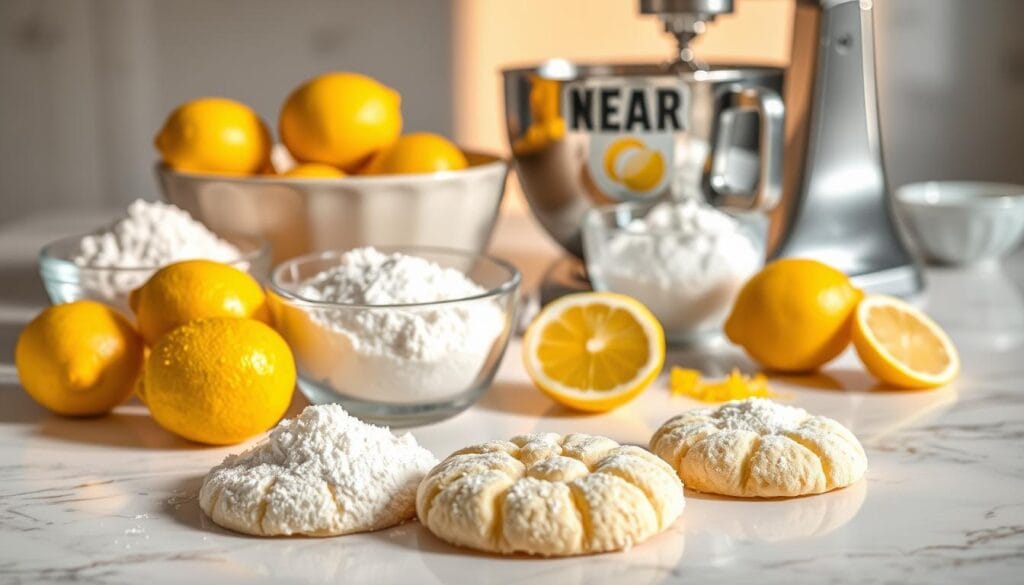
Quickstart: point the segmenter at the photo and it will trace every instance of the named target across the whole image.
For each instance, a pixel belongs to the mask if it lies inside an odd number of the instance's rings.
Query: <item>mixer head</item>
[[[693,52],[689,45],[692,39],[706,30],[707,24],[720,14],[730,14],[733,10],[733,0],[640,0],[640,10],[642,14],[658,15],[664,23],[665,30],[675,36],[678,44],[678,55],[676,63],[686,65],[693,69],[700,68],[695,60]]]

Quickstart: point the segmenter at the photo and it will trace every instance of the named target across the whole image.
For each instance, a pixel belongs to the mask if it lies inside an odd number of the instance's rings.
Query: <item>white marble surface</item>
[[[560,560],[493,557],[460,550],[436,540],[415,522],[376,533],[325,539],[245,537],[220,529],[203,516],[195,500],[203,472],[233,449],[197,447],[158,429],[139,404],[129,403],[103,419],[71,420],[50,415],[22,393],[11,365],[14,341],[21,325],[45,302],[34,272],[34,251],[48,238],[77,231],[95,218],[68,215],[0,227],[0,583],[395,583],[641,584],[646,583],[856,583],[1021,582],[1024,561],[1024,254],[999,267],[973,270],[931,270],[923,305],[949,332],[962,351],[963,375],[953,386],[929,392],[879,391],[848,352],[813,379],[772,381],[787,401],[838,419],[852,428],[869,450],[868,478],[845,490],[819,496],[780,501],[743,501],[689,493],[684,516],[671,530],[628,552]],[[533,389],[519,365],[519,343],[513,342],[494,386],[477,406],[448,421],[413,430],[421,442],[441,457],[463,444],[535,430],[584,431],[606,434],[620,441],[644,444],[664,418],[697,404],[669,395],[664,377],[632,404],[604,416],[579,415],[558,407]],[[503,221],[496,245],[498,253],[514,257],[533,277],[553,256],[553,249],[528,221]],[[723,373],[733,365],[753,367],[731,347],[709,351],[670,353],[669,362]],[[306,403],[297,393],[293,413]]]

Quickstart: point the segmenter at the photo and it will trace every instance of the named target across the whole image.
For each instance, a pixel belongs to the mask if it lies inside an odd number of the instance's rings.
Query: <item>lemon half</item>
[[[664,333],[657,319],[644,305],[629,296],[604,292],[570,294],[549,304],[535,319],[524,336],[523,354],[526,370],[539,389],[561,404],[580,410],[595,412],[607,411],[627,403],[648,387],[661,371],[665,354]]]
[[[957,376],[960,366],[958,353],[953,343],[936,323],[914,307],[896,298],[883,295],[870,295],[858,304],[855,315],[852,338],[856,351],[870,373],[883,382],[902,388],[930,388],[947,384]]]

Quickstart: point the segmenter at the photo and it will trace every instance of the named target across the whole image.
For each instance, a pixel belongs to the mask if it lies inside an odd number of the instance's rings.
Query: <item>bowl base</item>
[[[312,404],[326,404],[333,403],[341,405],[349,414],[369,423],[394,427],[408,427],[428,424],[450,418],[466,409],[474,403],[482,392],[482,388],[474,388],[450,399],[433,403],[402,404],[368,401],[344,395],[332,389],[310,381],[300,379],[298,383],[300,390]]]

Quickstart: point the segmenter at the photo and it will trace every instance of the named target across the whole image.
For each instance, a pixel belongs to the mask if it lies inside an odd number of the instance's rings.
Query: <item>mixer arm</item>
[[[782,98],[774,90],[764,87],[747,87],[737,84],[726,87],[716,99],[710,148],[702,180],[704,190],[711,205],[745,211],[750,210],[768,211],[780,201],[782,189],[782,173],[784,110]],[[731,189],[726,175],[728,154],[736,112],[753,111],[759,115],[759,174],[756,188],[752,193]]]

